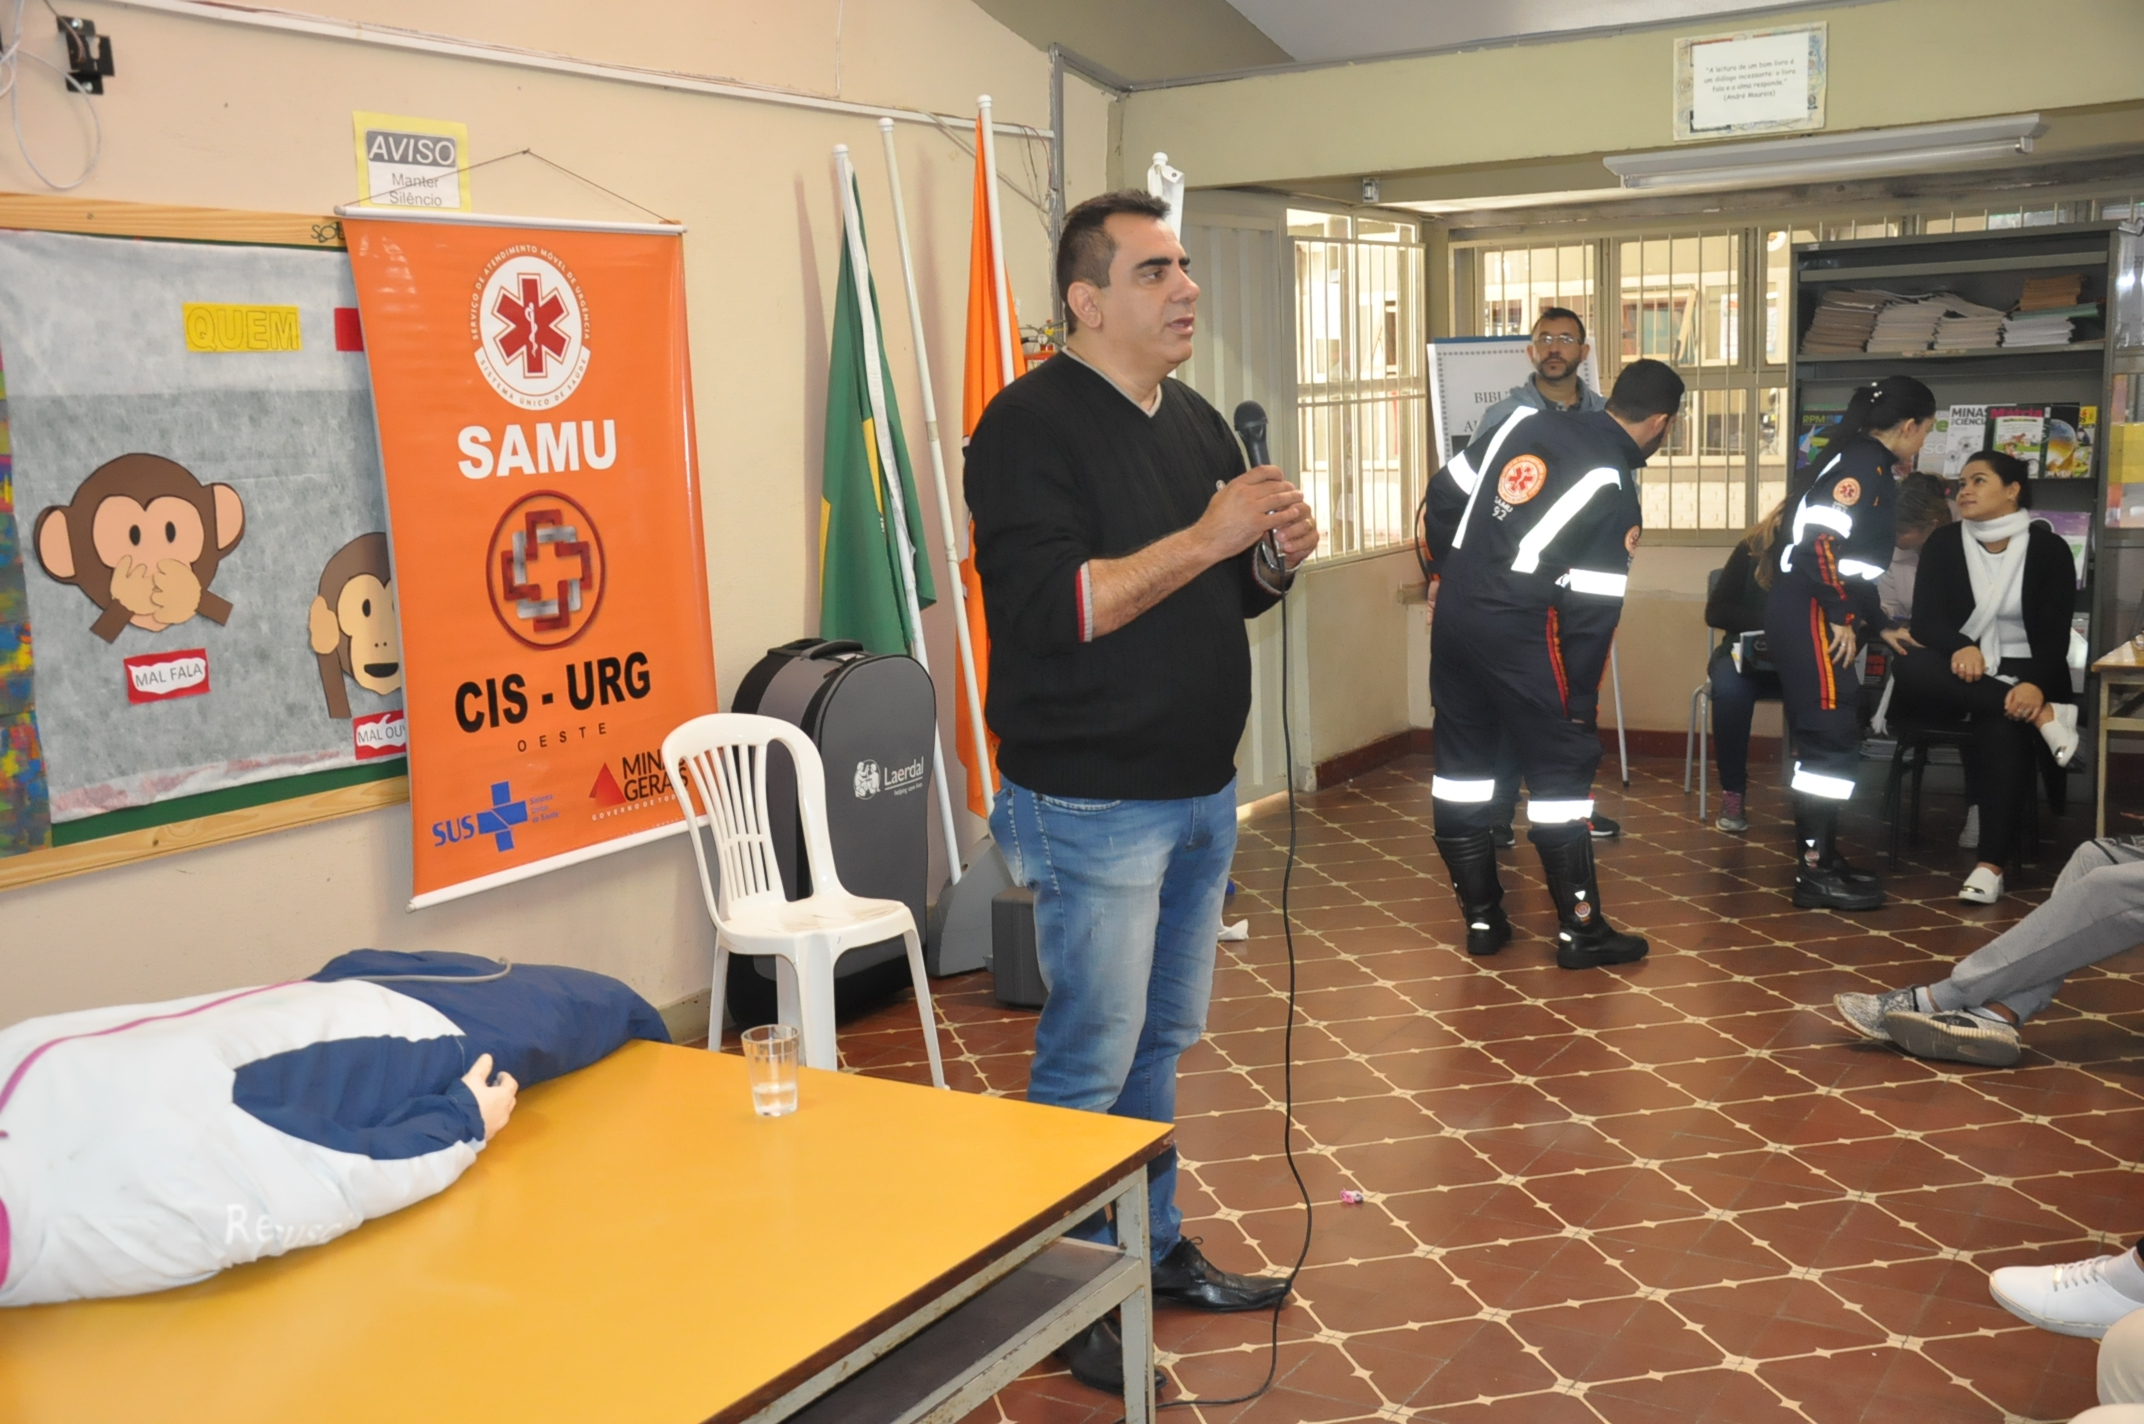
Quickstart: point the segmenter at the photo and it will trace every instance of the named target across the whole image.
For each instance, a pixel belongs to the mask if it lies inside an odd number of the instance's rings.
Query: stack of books
[[[2061,276],[2029,279],[2025,282],[2021,298],[2015,310],[2019,312],[2037,312],[2076,306],[2081,299],[2085,278],[2082,274],[2068,274]]]
[[[1873,290],[1832,289],[1825,292],[1803,339],[1801,350],[1803,355],[1856,354],[1866,351],[1880,312],[1888,305],[1901,299],[1895,294]]]
[[[1991,348],[1997,345],[2004,314],[1998,310],[1976,304],[1953,295],[1946,295],[1946,316],[1939,323],[1933,345],[1935,350],[1948,351]]]
[[[2003,321],[2001,329],[2002,345],[2006,347],[2039,347],[2068,345],[2074,338],[2073,319],[2083,317],[2095,317],[2099,314],[2097,304],[2072,306],[2050,310],[2013,313]]]
[[[1925,298],[1892,302],[1879,313],[1866,345],[1868,352],[1918,352],[1928,350],[1933,343],[1938,325],[1946,313],[1944,293]]]

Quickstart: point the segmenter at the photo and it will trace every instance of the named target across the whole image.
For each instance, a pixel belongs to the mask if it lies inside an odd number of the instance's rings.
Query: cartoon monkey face
[[[400,690],[403,681],[398,619],[386,535],[372,532],[350,542],[328,560],[309,614],[309,643],[318,660],[323,690],[331,717],[344,721],[352,716],[343,680],[345,674],[371,693],[386,695]]]
[[[368,572],[349,579],[337,599],[337,622],[342,635],[338,657],[345,672],[369,691],[383,695],[399,690],[402,684],[398,621],[391,582],[384,582]]]
[[[244,530],[244,510],[238,491],[226,484],[203,485],[182,465],[154,454],[128,454],[99,467],[77,489],[71,503],[42,510],[32,530],[41,567],[55,580],[76,586],[101,609],[92,631],[109,643],[129,624],[156,633],[185,622],[198,614],[222,625],[232,612],[230,603],[208,589],[222,558],[236,546]]]

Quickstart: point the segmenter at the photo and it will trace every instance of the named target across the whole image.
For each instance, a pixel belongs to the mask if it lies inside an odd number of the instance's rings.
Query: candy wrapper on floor
[[[449,1187],[474,1161],[511,1102],[473,1070],[484,1056],[523,1087],[590,1065],[634,1037],[668,1042],[659,1014],[623,982],[573,968],[504,964],[466,955],[359,950],[337,957],[310,979],[148,1005],[115,1007],[37,1018],[0,1031],[0,1307],[140,1293],[196,1282],[230,1266],[325,1241]]]

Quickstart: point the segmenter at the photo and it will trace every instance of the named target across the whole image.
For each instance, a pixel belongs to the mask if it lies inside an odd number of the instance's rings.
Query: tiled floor
[[[1893,904],[1856,918],[1791,909],[1782,798],[1759,767],[1747,839],[1698,826],[1672,761],[1639,761],[1633,789],[1601,796],[1627,833],[1599,852],[1608,915],[1652,936],[1652,958],[1628,971],[1560,972],[1542,942],[1553,921],[1530,848],[1501,857],[1520,938],[1493,960],[1469,960],[1431,839],[1428,761],[1413,758],[1304,800],[1294,901],[1301,980],[1296,1038],[1297,1155],[1317,1203],[1315,1242],[1283,1326],[1277,1387],[1252,1406],[1182,1411],[1210,1421],[1424,1420],[1490,1424],[2064,1420],[2093,1403],[2093,1344],[2025,1328],[1988,1301],[1983,1274],[1994,1265],[2077,1257],[2144,1229],[2138,1142],[2144,1131],[2144,956],[2075,976],[2014,1071],[1944,1068],[1854,1040],[1828,1013],[1834,992],[1928,982],[2043,895],[2084,817],[2046,823],[2051,845],[2011,901],[1983,910],[1958,903],[1957,798],[1931,794],[1924,856],[1892,877]],[[1266,812],[1247,824],[1236,867],[1251,940],[1223,946],[1207,1039],[1184,1060],[1179,1136],[1189,1228],[1226,1267],[1270,1270],[1295,1258],[1304,1220],[1281,1157],[1280,1052],[1286,970],[1277,911],[1286,815]],[[1172,1397],[1239,1393],[1265,1374],[1270,1316],[1209,1317],[1165,1309],[1157,1330]],[[1032,1016],[997,1008],[982,975],[942,984],[949,1075],[957,1088],[1016,1095],[1024,1089]],[[1108,1424],[1120,1409],[1054,1370],[1031,1374],[973,1418],[1033,1424]],[[912,1010],[895,1004],[844,1031],[849,1066],[905,1078],[924,1071]],[[1872,765],[1851,820],[1863,862],[1876,863]]]

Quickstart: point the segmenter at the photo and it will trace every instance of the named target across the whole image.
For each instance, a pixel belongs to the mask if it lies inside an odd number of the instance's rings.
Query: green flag
[[[882,469],[868,378],[867,342],[848,242],[844,239],[836,295],[830,360],[821,510],[820,569],[821,637],[859,641],[873,653],[898,654],[910,652],[897,528]],[[900,506],[905,511],[918,605],[928,606],[935,600],[917,495],[884,352],[876,291],[865,275],[873,325],[881,334],[879,350],[880,385],[899,482]]]

